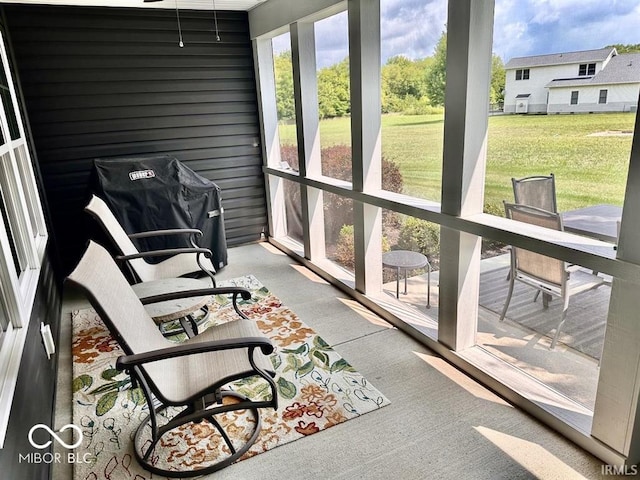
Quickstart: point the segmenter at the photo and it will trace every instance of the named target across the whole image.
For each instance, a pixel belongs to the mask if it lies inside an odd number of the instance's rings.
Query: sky
[[[640,0],[496,0],[493,51],[505,62],[514,57],[597,49],[613,44],[640,44]],[[423,58],[432,55],[437,42],[446,27],[447,0],[381,0],[381,39],[383,64],[390,56],[403,55],[412,59]],[[347,23],[346,12],[316,23],[317,67],[322,68],[336,63],[347,57]],[[289,48],[288,38],[274,39],[274,49],[278,52]]]

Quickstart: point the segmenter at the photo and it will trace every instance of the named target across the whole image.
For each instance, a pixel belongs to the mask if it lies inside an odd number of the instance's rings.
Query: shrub
[[[400,230],[397,246],[401,249],[419,252],[431,258],[439,254],[440,242],[440,225],[413,217],[407,217],[403,223]]]
[[[331,194],[325,194],[327,201],[325,205],[325,221],[327,225],[326,235],[329,241],[336,239],[342,225],[351,225],[353,221],[353,200]],[[347,145],[335,145],[322,149],[322,174],[334,178],[351,182],[352,167],[351,162],[351,147]],[[404,183],[402,175],[398,166],[395,162],[388,160],[383,157],[381,161],[382,177],[382,189],[397,193],[402,193]],[[391,225],[397,222],[397,215],[391,212],[384,212],[383,219],[383,225]]]
[[[489,203],[485,203],[483,208],[483,212],[489,214],[496,216],[503,217],[505,216],[505,211],[504,207],[502,203],[491,202]]]
[[[338,240],[335,251],[335,261],[346,268],[352,271],[355,269],[355,260],[354,229],[353,225],[343,225],[340,230],[338,237]],[[382,253],[386,252],[390,250],[389,240],[384,236],[382,238]]]
[[[505,246],[503,243],[487,238],[483,238],[482,243],[482,252],[483,256],[492,256],[493,254],[501,252]],[[505,213],[503,204],[501,203],[491,202],[493,203],[485,203],[483,210],[484,213],[490,214],[495,216],[504,217]]]
[[[291,168],[295,170],[299,170],[299,166],[297,146],[295,145],[288,144],[286,145],[282,145],[280,149],[281,159],[282,162],[286,162]]]
[[[337,242],[342,225],[353,225],[353,203],[351,199],[330,193],[324,193],[325,203],[324,207],[325,215],[325,234],[329,242]],[[322,175],[346,181],[351,181],[352,168],[351,163],[351,147],[347,145],[334,145],[321,149],[322,167]],[[382,158],[381,164],[382,170],[382,186],[383,190],[402,193],[404,181],[398,165],[392,161]],[[282,145],[281,150],[281,160],[288,163],[291,168],[298,171],[299,165],[296,145]],[[384,211],[383,224],[387,226],[397,225],[398,221],[396,213]],[[297,188],[289,188],[285,187],[287,195],[292,195],[291,205],[300,205],[300,200]]]
[[[354,238],[354,229],[353,225],[343,225],[340,229],[335,254],[335,261],[346,268],[352,271],[355,269],[355,264],[354,257],[355,259]]]

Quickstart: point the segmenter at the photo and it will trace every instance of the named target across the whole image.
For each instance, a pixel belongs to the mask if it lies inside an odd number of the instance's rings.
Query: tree
[[[629,44],[625,45],[621,44],[616,44],[612,45],[609,45],[604,48],[616,48],[616,50],[618,54],[634,53],[640,53],[640,44]]]
[[[447,32],[443,31],[434,51],[433,62],[426,79],[426,88],[431,106],[444,106],[446,73],[446,52]]]
[[[416,60],[412,60],[402,56],[390,57],[382,69],[382,109],[383,113],[394,112],[404,112],[416,106],[421,101],[427,97],[426,76],[431,62],[431,58]]]
[[[279,120],[291,119],[295,118],[295,107],[293,83],[292,58],[291,51],[285,51],[274,57],[274,72],[276,84],[276,101],[278,117]]]
[[[435,48],[433,61],[427,77],[427,92],[432,106],[444,106],[446,74],[446,44],[447,34],[444,30]],[[504,102],[505,71],[502,59],[496,55],[492,55],[490,90],[490,102],[495,103],[500,103]]]
[[[327,118],[344,116],[350,113],[350,93],[349,70],[349,62],[347,57],[340,63],[321,69],[318,74],[318,92],[319,114],[320,118]]]
[[[490,93],[490,102],[495,103],[504,104],[505,77],[505,71],[503,62],[501,58],[494,54],[492,58]]]

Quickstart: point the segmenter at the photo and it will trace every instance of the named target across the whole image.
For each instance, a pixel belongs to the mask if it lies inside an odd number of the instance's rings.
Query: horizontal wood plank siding
[[[87,239],[87,219],[82,211],[88,195],[88,184],[94,158],[154,154],[172,154],[198,173],[220,185],[222,192],[227,240],[229,246],[259,239],[267,224],[264,181],[261,171],[260,138],[252,54],[246,12],[217,12],[221,42],[216,42],[211,12],[179,11],[185,48],[178,47],[178,32],[175,11],[143,9],[13,6],[6,5],[5,11],[52,218],[54,233],[61,247],[64,268],[70,270],[78,259]]]

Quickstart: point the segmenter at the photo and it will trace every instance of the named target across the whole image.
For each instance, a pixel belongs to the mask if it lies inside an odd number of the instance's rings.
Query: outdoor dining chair
[[[225,467],[240,458],[256,440],[261,428],[260,408],[277,408],[277,388],[273,378],[273,368],[268,356],[275,350],[271,341],[262,334],[253,321],[240,319],[213,326],[197,336],[180,343],[175,343],[163,337],[109,253],[100,245],[91,241],[78,265],[65,281],[80,288],[84,293],[124,352],[116,361],[116,369],[128,372],[134,385],[141,387],[149,412],[138,428],[133,439],[135,456],[143,468],[159,475],[173,477],[204,475]],[[166,434],[177,429],[193,428],[195,437],[199,422],[207,421],[218,433],[228,449],[228,454],[214,460],[203,468],[187,469],[188,462],[184,462],[185,470],[174,471],[157,460],[174,454],[172,441],[161,442]],[[239,417],[248,416],[247,424],[252,426],[251,432],[241,445],[237,438],[234,443],[216,415],[228,413]],[[253,399],[224,388],[230,382],[254,377],[265,382],[264,397]],[[209,288],[200,292],[214,294],[223,289]],[[235,288],[247,299],[251,296],[247,290]]]
[[[514,203],[531,206],[552,212],[557,212],[557,206],[555,182],[555,178],[553,173],[547,176],[539,175],[526,177],[518,179],[512,178],[514,198]]]
[[[145,282],[167,278],[171,278],[194,274],[206,275],[210,277],[213,286],[216,286],[214,275],[215,269],[210,260],[211,251],[197,246],[195,237],[202,234],[198,229],[178,229],[158,230],[127,234],[107,204],[94,194],[85,209],[98,222],[120,252],[116,260],[125,262],[135,282]],[[133,243],[132,239],[163,235],[190,235],[192,247],[186,247],[140,252]],[[144,259],[158,256],[169,257],[157,263],[149,263]]]
[[[512,297],[515,281],[521,282],[537,290],[534,301],[538,298],[540,292],[542,292],[544,309],[548,306],[549,297],[560,297],[563,302],[562,312],[551,346],[551,350],[555,347],[566,318],[570,297],[577,294],[596,288],[603,284],[605,280],[601,277],[574,266],[569,267],[566,262],[534,252],[517,247],[511,246],[510,252],[511,258],[508,294],[500,318],[500,322],[504,320]],[[562,221],[560,214],[529,206],[513,204],[505,202],[506,218],[559,231],[563,230]]]
[[[555,177],[553,173],[547,176],[543,175],[537,175],[520,178],[521,179],[512,178],[512,183],[514,198],[514,203],[519,204],[527,205],[552,212],[557,212],[557,205],[555,183]],[[507,276],[508,281],[510,278],[510,271]]]

